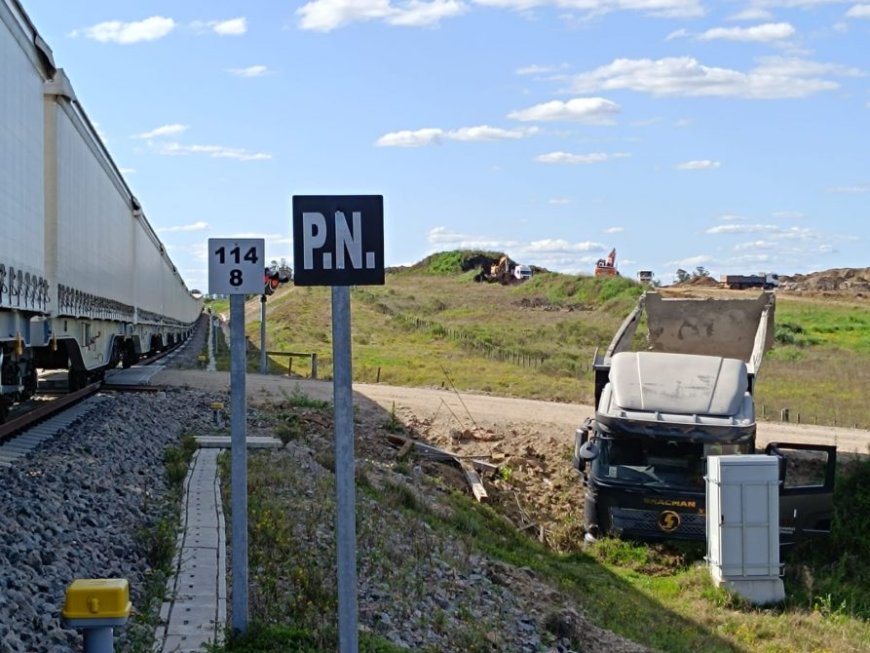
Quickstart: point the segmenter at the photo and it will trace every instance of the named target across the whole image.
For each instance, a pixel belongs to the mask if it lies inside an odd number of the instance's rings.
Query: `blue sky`
[[[481,247],[506,251],[515,260],[564,272],[588,272],[615,246],[622,275],[649,268],[668,284],[676,269],[703,266],[715,274],[768,271],[790,274],[870,264],[870,2],[826,0],[316,0],[310,2],[21,0],[71,83],[190,288],[207,286],[206,240],[211,237],[266,237],[268,258],[291,257],[290,199],[293,194],[384,194],[387,266],[412,263],[437,250]]]

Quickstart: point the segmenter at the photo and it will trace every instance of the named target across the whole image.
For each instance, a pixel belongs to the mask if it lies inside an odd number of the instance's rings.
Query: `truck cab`
[[[756,424],[753,390],[763,355],[772,341],[774,296],[764,292],[756,299],[664,299],[656,293],[646,293],[618,330],[605,354],[595,356],[595,415],[577,430],[573,463],[582,476],[586,494],[584,514],[587,539],[607,534],[646,539],[678,539],[703,540],[706,536],[706,466],[708,455],[755,454]],[[821,535],[830,531],[833,477],[836,451],[831,447],[782,444],[769,446],[767,452],[780,458],[780,529],[782,541],[787,544],[808,535]],[[807,469],[806,464],[795,466],[793,455],[815,458],[818,478],[808,485],[796,476],[794,469]],[[637,327],[644,319],[648,329],[645,348],[638,350]]]
[[[748,386],[746,366],[743,361],[721,357],[651,352],[622,352],[613,356],[608,381],[601,394],[595,418],[579,436],[574,459],[591,461],[586,475],[587,491],[586,519],[589,530],[641,538],[702,539],[705,533],[705,476],[707,455],[753,453],[756,427],[754,405]]]

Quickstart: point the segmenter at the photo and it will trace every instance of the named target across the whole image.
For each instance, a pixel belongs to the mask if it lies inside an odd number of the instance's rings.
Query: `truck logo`
[[[665,507],[686,508],[694,509],[697,508],[697,502],[694,500],[668,499],[644,497],[643,501],[645,504]]]
[[[681,525],[681,519],[678,513],[670,510],[667,510],[660,513],[658,520],[658,525],[661,530],[669,533],[675,531]]]

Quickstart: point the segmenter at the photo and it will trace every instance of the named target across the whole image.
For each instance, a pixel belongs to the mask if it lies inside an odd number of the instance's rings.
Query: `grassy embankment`
[[[385,287],[356,287],[352,293],[353,363],[355,381],[417,386],[442,386],[453,382],[459,390],[591,404],[592,384],[590,365],[596,347],[606,347],[619,324],[633,305],[642,288],[627,278],[601,279],[542,273],[523,285],[509,286],[473,282],[474,271],[461,273],[459,251],[436,254],[412,268],[388,273]],[[761,419],[779,419],[781,409],[789,407],[793,418],[809,424],[870,427],[870,404],[863,395],[870,384],[870,304],[780,296],[777,300],[777,344],[765,359],[757,389],[758,414]],[[331,378],[331,318],[329,289],[284,287],[268,300],[267,349],[318,353],[320,378]],[[256,299],[249,303],[247,332],[252,344],[259,346],[259,305]],[[287,372],[287,358],[277,357],[269,361],[272,373]],[[293,372],[308,375],[309,361],[296,358]],[[259,352],[250,352],[250,370],[259,369]]]
[[[427,560],[441,556],[438,539],[461,543],[467,559],[475,553],[524,569],[554,588],[561,597],[540,609],[549,614],[561,605],[572,605],[597,625],[661,651],[858,652],[870,641],[870,547],[866,535],[870,529],[870,463],[865,461],[838,485],[836,531],[830,542],[797,551],[788,568],[786,604],[770,608],[754,608],[712,585],[700,558],[703,553],[698,547],[661,547],[609,540],[566,554],[555,553],[517,530],[488,507],[446,488],[440,478],[414,475],[406,463],[379,464],[363,461],[357,474],[360,577],[374,577],[410,598],[430,591],[426,578]],[[321,473],[313,484],[298,474],[299,461],[283,452],[253,455],[249,460],[249,514],[253,628],[249,638],[232,641],[224,650],[236,653],[297,651],[301,653],[335,650],[335,634],[334,549],[328,534],[335,512],[333,475]],[[329,452],[330,406],[295,394],[273,410],[260,413],[259,419],[270,421],[283,439],[298,440],[316,452],[312,457],[328,471],[333,463]],[[448,616],[440,611],[407,615],[440,633],[450,622],[449,650],[478,653],[512,650],[497,639],[496,625],[463,607],[461,593]],[[391,645],[373,633],[364,633],[362,650],[391,652]],[[568,634],[576,649],[586,650],[586,634],[582,629]],[[404,533],[401,555],[385,532]],[[424,653],[441,653],[438,648],[422,647]],[[229,504],[225,471],[225,503]],[[387,596],[383,610],[393,605]],[[508,585],[513,592],[524,588]]]

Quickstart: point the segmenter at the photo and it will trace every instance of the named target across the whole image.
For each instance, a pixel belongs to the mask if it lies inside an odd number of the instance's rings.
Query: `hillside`
[[[507,285],[474,282],[475,268],[461,269],[469,253],[447,252],[432,256],[414,266],[388,271],[385,286],[356,287],[352,290],[353,372],[355,381],[430,387],[454,387],[461,391],[589,404],[592,399],[591,362],[596,349],[605,347],[644,289],[628,278],[598,278],[539,272],[526,282]],[[862,274],[843,270],[838,277],[830,271],[787,283],[777,294],[777,344],[765,360],[758,388],[759,417],[770,419],[786,407],[809,423],[870,426],[870,412],[862,388],[870,387],[870,302],[855,290]],[[331,323],[329,288],[287,286],[268,300],[267,347],[269,351],[316,352],[322,379],[331,376]],[[722,295],[758,292],[725,290],[690,284],[660,289],[663,294]],[[246,327],[252,343],[259,344],[259,301],[250,302]],[[819,294],[810,289],[830,277],[840,278],[839,289]],[[287,371],[287,358],[274,357],[270,363],[273,372]],[[307,375],[307,362],[296,358],[292,373]]]

